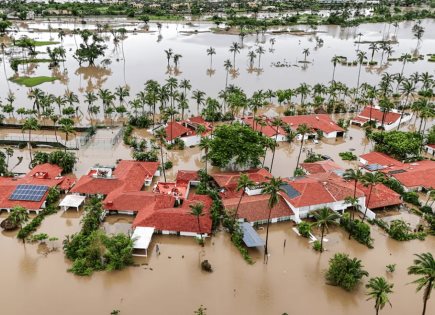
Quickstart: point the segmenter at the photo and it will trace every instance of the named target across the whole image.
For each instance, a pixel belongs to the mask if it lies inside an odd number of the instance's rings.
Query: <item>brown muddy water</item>
[[[220,232],[201,248],[192,238],[171,236],[155,236],[151,245],[152,253],[148,258],[136,259],[137,267],[131,267],[119,272],[101,272],[84,279],[65,272],[69,265],[60,250],[46,254],[41,245],[28,244],[24,245],[15,239],[13,234],[3,233],[0,242],[4,257],[2,261],[2,314],[108,314],[116,308],[123,314],[142,314],[145,309],[147,314],[190,314],[202,304],[207,307],[207,314],[281,314],[285,312],[289,314],[374,314],[372,301],[366,302],[364,285],[367,279],[352,293],[325,284],[324,274],[329,259],[335,252],[344,252],[361,259],[370,276],[383,276],[395,284],[391,300],[393,308],[386,307],[381,314],[407,315],[420,313],[422,303],[421,294],[415,294],[415,285],[409,284],[413,279],[406,274],[406,268],[412,263],[412,253],[433,251],[435,244],[434,237],[423,241],[399,242],[389,239],[374,227],[375,249],[369,249],[351,240],[339,229],[330,231],[326,245],[327,251],[320,255],[311,249],[306,239],[297,236],[291,229],[292,223],[279,223],[271,226],[270,241],[271,254],[268,265],[262,264],[262,251],[254,250],[249,251],[256,261],[254,265],[246,264],[225,233]],[[72,211],[65,214],[59,213],[47,218],[39,230],[62,239],[64,235],[78,230],[79,217]],[[200,271],[199,259],[209,259],[215,272],[210,274]],[[396,271],[387,275],[385,265],[393,263],[397,264]],[[161,254],[157,257],[153,248],[158,242]],[[432,298],[428,305],[429,314],[435,306]],[[60,247],[60,241],[50,245]],[[265,231],[259,233],[264,237]]]
[[[1,270],[1,314],[108,314],[116,308],[123,314],[190,314],[202,304],[207,307],[207,314],[256,314],[261,315],[278,314],[369,314],[374,313],[372,301],[366,301],[364,283],[352,293],[325,284],[324,273],[329,259],[335,252],[344,252],[361,259],[371,276],[384,276],[395,284],[391,300],[394,308],[385,307],[381,314],[399,315],[420,314],[423,295],[415,293],[415,286],[408,284],[414,279],[406,275],[406,268],[411,264],[414,253],[434,252],[435,240],[431,236],[425,241],[398,242],[390,239],[374,226],[375,249],[369,249],[347,238],[340,229],[333,230],[327,235],[326,252],[321,255],[311,250],[307,240],[299,237],[291,230],[291,222],[271,225],[270,241],[271,253],[268,266],[262,263],[262,251],[250,250],[256,264],[247,265],[224,232],[219,232],[201,249],[192,238],[171,236],[154,236],[151,249],[158,243],[162,255],[156,256],[154,250],[147,259],[136,259],[137,266],[118,272],[102,272],[86,278],[77,277],[67,272],[69,265],[61,250],[61,242],[65,237],[80,230],[81,211],[60,212],[45,219],[38,231],[60,238],[48,247],[58,247],[57,251],[47,253],[47,247],[35,244],[23,244],[16,240],[15,233],[1,233],[0,246],[3,256]],[[224,60],[230,58],[228,47],[238,37],[205,33],[194,35],[182,35],[179,31],[188,27],[181,24],[164,24],[159,43],[157,33],[129,33],[123,44],[125,60],[119,47],[115,50],[113,44],[109,43],[108,57],[114,62],[105,68],[79,68],[72,56],[75,45],[74,36],[67,36],[65,43],[68,53],[65,69],[61,66],[62,80],[38,86],[45,92],[61,95],[67,88],[79,94],[100,87],[112,89],[126,83],[130,86],[132,95],[141,90],[146,79],[156,79],[162,82],[167,76],[164,49],[173,48],[176,53],[182,53],[180,78],[190,79],[194,89],[198,88],[214,96],[225,86],[225,72],[222,66]],[[275,50],[262,56],[263,71],[259,76],[246,72],[248,50],[255,48],[255,36],[246,36],[243,52],[236,57],[240,75],[229,82],[244,88],[249,94],[258,89],[294,88],[301,83],[326,83],[331,79],[332,71],[330,60],[333,55],[355,56],[355,33],[363,32],[363,40],[377,40],[381,38],[384,25],[374,24],[346,30],[335,27],[321,26],[318,36],[326,41],[323,47],[315,49],[313,38],[287,35],[276,36]],[[99,130],[94,140],[76,152],[79,161],[74,172],[77,176],[84,175],[93,164],[114,165],[117,159],[131,159],[131,149],[120,142],[112,146],[108,140],[117,131]],[[345,138],[337,141],[323,140],[318,144],[307,141],[301,160],[305,158],[307,150],[328,155],[344,168],[352,167],[356,162],[343,162],[337,153],[349,150],[358,155],[371,151],[373,145],[365,140],[363,131],[359,128],[351,126]],[[187,148],[182,151],[165,151],[164,159],[173,161],[175,167],[167,172],[168,181],[173,179],[179,169],[194,170],[204,166],[199,148]],[[281,143],[276,153],[272,172],[274,176],[290,177],[295,167],[300,142]],[[401,23],[398,32],[399,44],[394,46],[395,55],[411,51],[417,45],[411,34],[412,23]],[[108,217],[103,226],[107,233],[126,232],[132,217],[127,216]],[[311,53],[308,59],[314,62],[305,70],[298,67],[274,68],[270,66],[272,62],[287,60],[294,64],[303,58],[301,49],[310,47]],[[422,21],[426,29],[420,53],[431,53],[435,45],[434,25],[432,21]],[[13,169],[17,172],[28,172],[29,151],[16,149],[9,163],[11,169],[22,157],[22,161]],[[337,66],[336,79],[352,86],[356,85],[356,68]],[[31,103],[27,98],[28,89],[9,82],[10,89],[17,95],[16,105],[30,107]],[[421,61],[405,65],[405,74],[426,71],[433,72],[435,65]],[[215,76],[206,76],[209,60],[204,51],[210,46],[216,47],[217,54],[214,58]],[[46,24],[36,24],[20,31],[15,37],[26,34],[33,38],[50,39],[50,33],[31,33],[31,27],[40,28]],[[374,69],[364,69],[360,82],[377,83],[380,74]],[[199,259],[208,259],[215,271],[211,274],[203,273],[199,267]],[[31,68],[33,75],[52,75],[46,64]],[[4,70],[0,69],[1,77],[0,94],[3,100],[9,88],[4,79]],[[392,73],[401,71],[401,63],[392,63],[384,70]],[[385,265],[394,263],[398,265],[394,274],[386,274]],[[433,297],[428,304],[428,313],[435,309]],[[268,49],[271,35],[266,33],[264,46]],[[6,78],[13,74],[6,60]],[[270,166],[271,152],[267,152],[265,165]],[[138,131],[136,136],[149,137],[146,132]],[[51,132],[38,131],[40,135],[54,136]],[[195,112],[196,105],[192,104],[191,113]],[[206,29],[208,25],[201,25],[199,29]],[[62,27],[75,27],[61,23]]]

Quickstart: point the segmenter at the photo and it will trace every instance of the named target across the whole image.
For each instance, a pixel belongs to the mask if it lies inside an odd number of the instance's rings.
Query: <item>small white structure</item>
[[[132,238],[134,243],[133,246],[133,256],[147,257],[148,252],[147,251],[153,235],[155,228],[153,227],[136,227],[131,238]]]
[[[430,155],[435,156],[435,144],[427,144],[426,146],[425,144],[425,148],[424,146],[426,152]]]
[[[77,195],[68,195],[60,202],[59,207],[61,207],[63,211],[67,211],[69,207],[70,208],[76,208],[77,211],[79,211],[79,207],[85,202],[83,201],[87,198],[85,196]]]

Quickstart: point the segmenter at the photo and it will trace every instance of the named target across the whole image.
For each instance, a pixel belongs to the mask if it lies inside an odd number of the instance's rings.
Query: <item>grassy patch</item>
[[[36,48],[37,47],[43,46],[54,45],[58,44],[61,42],[55,41],[40,41],[32,40],[32,42]],[[17,40],[16,43],[16,45],[19,45],[20,41],[21,40]]]
[[[48,63],[52,61],[49,59],[33,58],[35,59],[29,58],[31,59],[13,59],[13,63],[14,62],[18,65],[26,64],[31,63]]]
[[[33,87],[41,84],[47,82],[52,82],[58,79],[59,78],[54,77],[40,76],[36,77],[24,77],[10,78],[9,80],[15,83],[26,86],[27,87]]]

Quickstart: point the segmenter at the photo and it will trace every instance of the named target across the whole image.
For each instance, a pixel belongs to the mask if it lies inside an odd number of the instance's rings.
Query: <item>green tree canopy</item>
[[[235,123],[231,125],[222,125],[216,128],[214,135],[210,143],[210,147],[208,157],[212,164],[221,168],[238,169],[243,169],[260,166],[260,159],[265,153],[265,146],[267,138],[251,129],[250,127],[239,123]]]
[[[392,156],[398,159],[404,159],[410,156],[418,156],[422,139],[420,134],[412,132],[394,131],[388,132],[376,132],[372,134],[372,138],[376,144],[375,146],[375,150]]]

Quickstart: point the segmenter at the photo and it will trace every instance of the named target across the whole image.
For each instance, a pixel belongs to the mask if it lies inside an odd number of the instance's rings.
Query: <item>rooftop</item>
[[[315,130],[320,130],[326,133],[330,133],[335,131],[339,132],[343,132],[345,130],[339,126],[333,121],[329,115],[325,114],[311,114],[313,115],[308,115],[286,116],[282,117],[282,121],[287,124],[293,129],[297,129],[299,125],[303,124],[307,125]]]
[[[386,124],[390,124],[395,123],[398,119],[399,121],[401,114],[399,113],[391,112],[385,113],[385,117],[383,112],[379,108],[372,106],[366,106],[356,118],[360,118],[360,121],[365,118],[367,120],[371,118],[373,120],[380,122],[382,121],[382,117],[384,116],[384,123]]]

